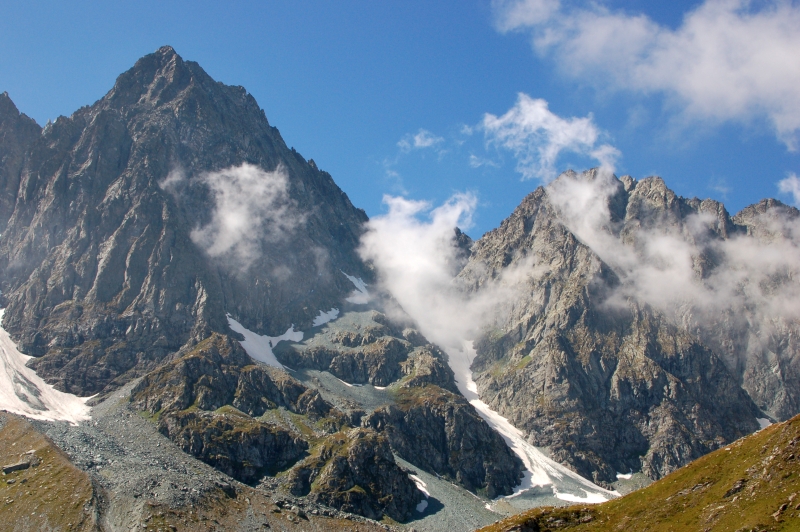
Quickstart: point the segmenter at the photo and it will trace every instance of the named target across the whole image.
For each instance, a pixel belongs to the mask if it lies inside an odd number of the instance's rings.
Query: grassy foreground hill
[[[757,531],[800,531],[800,415],[788,421],[770,426],[693,462],[645,488],[618,499],[596,506],[580,505],[562,508],[537,508],[483,528],[481,532],[539,532],[567,530],[571,532],[606,531],[649,531],[653,532],[680,531],[729,531],[734,532]]]

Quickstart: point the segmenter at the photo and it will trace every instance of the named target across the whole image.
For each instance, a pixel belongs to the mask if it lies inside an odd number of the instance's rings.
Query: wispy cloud
[[[778,182],[778,188],[782,193],[791,195],[794,206],[800,207],[800,179],[796,174],[792,173],[784,179]]]
[[[295,206],[288,193],[288,174],[281,164],[273,171],[266,171],[257,166],[247,163],[215,172],[207,172],[197,177],[210,189],[215,205],[209,224],[191,231],[191,239],[211,257],[227,259],[238,265],[239,269],[246,269],[262,254],[262,242],[278,241],[287,238],[304,219]],[[162,184],[162,188],[169,189],[179,186],[187,177],[179,170],[174,170]]]
[[[718,193],[723,200],[727,200],[728,196],[731,191],[731,189],[727,182],[724,178],[713,178],[709,181],[708,188],[717,193]]]
[[[487,113],[482,122],[482,128],[489,143],[497,145],[513,152],[517,160],[517,171],[521,173],[524,179],[537,178],[547,182],[556,177],[555,163],[562,152],[571,152],[596,159],[602,166],[612,167],[619,154],[618,150],[607,144],[598,145],[600,132],[594,123],[591,115],[581,118],[563,118],[550,111],[545,100],[532,98],[520,92],[516,104],[501,117]]]
[[[664,94],[689,117],[722,121],[731,120],[745,122],[755,119],[765,119],[771,124],[780,140],[791,150],[797,149],[800,126],[800,66],[800,5],[792,1],[707,0],[688,14],[676,30],[666,27],[645,16],[610,10],[601,3],[586,2],[576,7],[554,0],[497,0],[493,3],[496,26],[499,31],[530,31],[534,48],[541,56],[552,56],[566,74],[603,87]]]
[[[490,159],[477,156],[474,154],[470,154],[468,161],[470,167],[475,168],[485,167],[485,166],[497,168],[500,166],[497,162]]]
[[[416,134],[406,134],[397,144],[400,149],[404,151],[409,151],[413,149],[422,149],[435,147],[443,143],[445,139],[442,137],[436,136],[429,131],[421,128]]]

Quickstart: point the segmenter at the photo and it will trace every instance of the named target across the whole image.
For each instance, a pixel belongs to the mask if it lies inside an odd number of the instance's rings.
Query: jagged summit
[[[721,202],[677,196],[659,176],[636,180],[590,172],[579,174],[569,172],[527,196],[509,217],[473,245],[469,261],[458,277],[472,291],[493,279],[532,269],[507,312],[476,344],[477,356],[472,367],[482,400],[525,431],[534,444],[549,447],[555,457],[593,480],[612,482],[617,472],[642,471],[655,479],[725,443],[757,429],[756,418],[786,419],[800,411],[797,337],[798,325],[789,310],[795,293],[792,230],[798,212],[774,200],[764,200],[731,217]]]
[[[0,184],[0,224],[7,224],[0,238],[0,286],[8,304],[4,324],[25,353],[37,356],[36,370],[63,390],[86,395],[122,384],[188,341],[198,341],[214,331],[228,333],[226,312],[252,331],[280,335],[293,325],[307,329],[318,313],[339,306],[354,286],[341,272],[367,279],[370,274],[355,251],[366,215],[354,206],[328,175],[287,147],[276,128],[271,127],[255,99],[242,88],[216,82],[196,63],[185,61],[169,46],[139,59],[102,99],[40,130],[20,115],[8,112],[0,127],[18,132],[0,137],[4,157]],[[230,216],[244,214],[246,226],[231,230]],[[4,96],[5,108],[14,105]]]

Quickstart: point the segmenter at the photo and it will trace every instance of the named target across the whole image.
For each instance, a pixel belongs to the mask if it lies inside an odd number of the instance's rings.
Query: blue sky
[[[340,2],[48,2],[0,3],[0,91],[7,91],[20,110],[42,123],[97,101],[138,58],[170,43],[184,59],[198,61],[214,79],[245,86],[291,146],[329,172],[355,204],[372,216],[385,212],[384,193],[440,204],[457,192],[473,192],[479,200],[468,233],[476,237],[498,225],[530,191],[567,168],[584,169],[602,162],[637,178],[660,174],[678,194],[723,200],[732,213],[764,197],[776,197],[788,203],[800,202],[800,141],[800,4],[789,1],[720,0],[661,2],[622,0],[590,3],[564,0]]]

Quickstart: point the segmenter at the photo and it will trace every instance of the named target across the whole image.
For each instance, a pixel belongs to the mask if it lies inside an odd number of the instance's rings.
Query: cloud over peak
[[[556,177],[555,163],[559,155],[566,151],[590,157],[598,161],[603,166],[611,168],[619,153],[615,148],[607,144],[597,146],[600,132],[594,123],[591,115],[581,118],[563,118],[550,111],[546,100],[533,98],[523,93],[519,93],[517,101],[513,107],[500,117],[487,113],[483,118],[482,127],[489,143],[495,144],[514,153],[517,160],[517,169],[525,179],[538,178],[546,182]]]
[[[219,171],[203,173],[197,178],[210,189],[214,204],[214,209],[209,223],[192,231],[190,238],[210,256],[230,260],[245,270],[262,254],[262,242],[277,241],[287,238],[305,218],[297,211],[288,193],[288,177],[285,167],[279,165],[274,171],[266,171],[255,165],[244,163],[239,166],[233,166]],[[172,171],[161,185],[165,190],[175,187],[186,178],[180,170]]]

